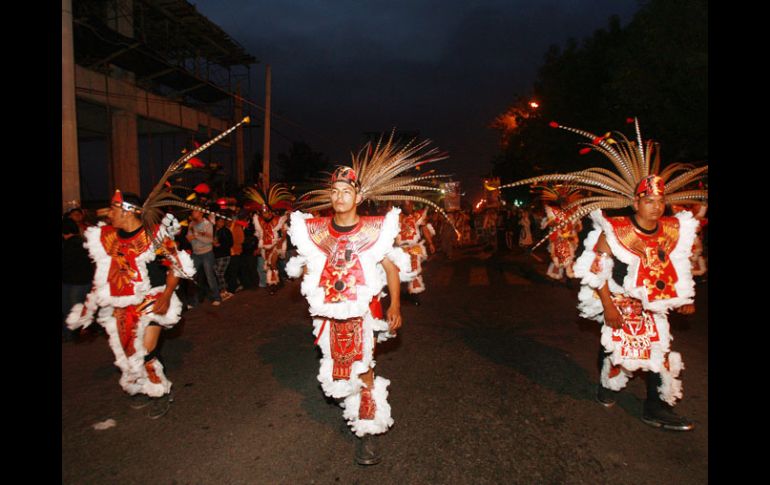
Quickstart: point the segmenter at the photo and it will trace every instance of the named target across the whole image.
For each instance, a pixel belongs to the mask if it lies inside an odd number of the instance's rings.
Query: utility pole
[[[236,131],[235,135],[236,157],[236,182],[238,186],[243,185],[245,180],[244,163],[244,143],[243,130],[241,129]],[[243,118],[243,100],[241,96],[241,83],[239,79],[236,83],[236,96],[234,99],[234,119],[239,120]]]
[[[264,130],[263,159],[263,187],[266,193],[269,189],[270,183],[270,124],[271,102],[271,69],[269,63],[266,67],[266,96],[265,107]]]

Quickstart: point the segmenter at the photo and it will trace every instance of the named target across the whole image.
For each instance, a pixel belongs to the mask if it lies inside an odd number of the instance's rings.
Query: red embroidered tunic
[[[679,239],[679,220],[674,217],[662,217],[659,221],[657,230],[652,234],[646,234],[635,227],[629,217],[611,217],[607,219],[612,226],[614,234],[622,246],[639,258],[640,262],[637,278],[636,286],[644,286],[648,293],[649,301],[678,297],[675,285],[678,280],[678,275],[670,259],[670,254],[676,246]]]
[[[143,280],[135,259],[150,248],[151,240],[144,230],[140,231],[132,237],[125,239],[119,237],[116,228],[109,226],[102,227],[100,240],[107,254],[111,257],[111,261],[107,278],[112,296],[127,296],[134,295],[134,285]]]
[[[261,217],[257,218],[259,224],[261,228],[262,239],[260,242],[261,247],[268,248],[272,246],[276,237],[277,227],[281,220],[279,217],[274,216],[271,220],[268,221]]]
[[[424,222],[425,210],[414,211],[410,214],[401,213],[399,217],[400,231],[397,237],[396,244],[402,245],[407,243],[412,244],[417,243],[421,237],[419,230],[419,228]]]
[[[366,284],[362,267],[359,258],[359,253],[368,249],[377,241],[385,217],[379,216],[362,216],[356,226],[350,232],[340,233],[331,226],[331,217],[308,219],[306,225],[311,240],[327,257],[318,285],[323,288],[325,296],[324,303],[333,303],[357,299],[356,286]]]

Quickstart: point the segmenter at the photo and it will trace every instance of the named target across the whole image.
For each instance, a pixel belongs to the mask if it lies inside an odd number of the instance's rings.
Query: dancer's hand
[[[604,310],[604,316],[605,324],[614,329],[618,329],[622,327],[624,320],[621,314],[614,305],[608,305]]]
[[[402,318],[400,308],[400,306],[391,305],[387,312],[387,318],[389,326],[389,332],[394,333],[402,326]]]
[[[682,306],[677,309],[677,312],[681,314],[688,315],[693,314],[695,311],[695,305],[693,304],[687,304]]]
[[[170,299],[171,295],[165,296],[167,295],[163,294],[157,298],[154,302],[152,312],[159,315],[165,315],[169,309],[170,303]]]

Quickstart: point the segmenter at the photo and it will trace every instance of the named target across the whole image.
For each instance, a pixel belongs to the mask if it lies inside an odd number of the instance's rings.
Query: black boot
[[[651,426],[670,430],[683,431],[688,431],[694,429],[694,423],[685,417],[677,415],[673,410],[673,407],[660,399],[657,388],[661,385],[661,376],[657,373],[649,372],[647,375],[647,398],[644,404],[643,414],[641,420],[645,423]]]
[[[355,455],[356,461],[359,465],[368,466],[380,463],[381,457],[377,449],[375,439],[375,435],[366,435],[357,441],[356,456]]]
[[[614,406],[616,402],[618,391],[614,391],[610,389],[606,388],[600,383],[598,386],[598,389],[596,399],[600,404],[607,408]]]
[[[694,429],[694,423],[687,418],[678,415],[673,411],[673,407],[664,402],[657,400],[652,401],[647,400],[644,405],[644,411],[641,420],[648,425],[669,430],[682,431],[688,431]]]
[[[174,400],[172,395],[170,393],[156,398],[152,398],[149,409],[147,412],[147,417],[151,419],[158,419],[165,415],[169,411],[171,404]]]
[[[148,406],[152,403],[152,398],[142,393],[138,393],[129,397],[130,404],[131,409],[142,409]]]

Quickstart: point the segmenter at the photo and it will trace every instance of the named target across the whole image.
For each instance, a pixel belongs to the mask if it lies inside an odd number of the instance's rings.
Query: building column
[[[111,151],[112,159],[113,189],[119,189],[123,192],[132,192],[140,196],[140,179],[138,147],[137,116],[133,113],[121,110],[113,110],[112,115]]]
[[[62,0],[62,156],[62,207],[68,201],[75,200],[80,201],[81,196],[80,192],[79,173],[75,83],[75,68],[73,44],[72,11],[71,0]]]

